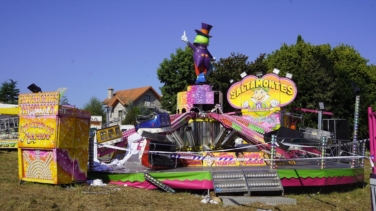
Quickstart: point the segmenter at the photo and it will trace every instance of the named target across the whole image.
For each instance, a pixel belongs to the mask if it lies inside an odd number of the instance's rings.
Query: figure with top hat
[[[206,83],[206,79],[205,76],[211,72],[212,66],[211,62],[215,60],[216,59],[212,56],[207,48],[209,44],[209,40],[211,37],[209,33],[212,27],[211,25],[202,22],[202,26],[201,30],[195,30],[197,34],[193,43],[193,44],[189,42],[184,30],[184,33],[181,37],[182,41],[186,42],[190,48],[194,51],[193,55],[196,77],[197,75],[196,84],[199,84]]]

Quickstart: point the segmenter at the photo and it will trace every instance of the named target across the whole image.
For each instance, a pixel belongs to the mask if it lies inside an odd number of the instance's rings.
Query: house
[[[148,108],[157,109],[155,110],[163,111],[161,107],[160,100],[161,96],[150,86],[146,86],[144,87],[124,90],[120,90],[115,92],[113,88],[108,88],[107,98],[103,102],[108,112],[109,126],[113,125],[120,124],[125,117],[128,111],[130,104],[137,105],[143,104]]]

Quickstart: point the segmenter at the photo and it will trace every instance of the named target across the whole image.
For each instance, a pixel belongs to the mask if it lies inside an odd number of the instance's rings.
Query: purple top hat
[[[213,26],[205,23],[202,23],[202,27],[201,30],[197,30],[197,29],[195,30],[197,34],[198,34],[202,35],[206,37],[210,37],[208,38],[213,37],[209,35],[209,33],[212,27]]]

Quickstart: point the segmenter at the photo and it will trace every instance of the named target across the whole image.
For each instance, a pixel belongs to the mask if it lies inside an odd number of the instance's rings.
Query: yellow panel
[[[18,177],[20,181],[22,179],[23,171],[23,167],[22,162],[23,164],[22,153],[22,149],[18,148]]]
[[[260,78],[253,76],[248,76],[244,78],[240,81],[235,83],[228,89],[227,98],[228,101],[231,106],[238,109],[246,108],[252,111],[258,111],[261,109],[271,108],[276,106],[281,107],[287,105],[292,102],[295,98],[297,94],[297,89],[295,83],[288,78],[281,78],[277,75],[273,74],[267,74]]]
[[[0,140],[0,149],[11,148],[16,149],[18,145],[18,140],[16,139],[8,139],[4,140]]]
[[[74,116],[63,116],[59,118],[59,122],[58,139],[57,147],[60,148],[74,148],[74,144],[76,129],[75,124],[76,120]]]
[[[56,148],[56,139],[57,121],[55,116],[41,116],[37,117],[31,116],[21,116],[19,124],[19,136],[18,147],[27,148]]]
[[[186,109],[188,105],[187,102],[188,104],[187,99],[187,92],[178,92],[177,97],[177,108],[179,111],[180,113],[184,108]]]
[[[14,115],[18,115],[19,111],[19,108],[0,108],[0,114]]]
[[[97,130],[96,137],[97,135],[97,142],[100,143],[106,142],[112,140],[123,137],[122,136],[122,132],[121,134],[120,129],[118,125],[114,126],[113,126]]]
[[[59,92],[43,92],[45,93],[40,93],[20,94],[19,97],[19,115],[50,115],[57,114],[60,100],[60,96]]]
[[[88,147],[89,143],[89,137],[90,123],[90,119],[85,119],[77,118],[76,121],[76,133],[74,146],[77,148],[78,147]]]
[[[55,103],[59,104],[60,100],[60,93],[58,92],[44,92],[42,93],[36,93],[20,94],[18,99],[18,103],[21,104],[29,104],[48,103]]]
[[[57,164],[55,159],[54,150],[24,149],[19,149],[19,178],[20,180],[36,182],[45,183],[57,184]]]

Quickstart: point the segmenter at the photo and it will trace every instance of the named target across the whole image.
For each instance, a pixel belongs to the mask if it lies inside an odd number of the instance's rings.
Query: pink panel
[[[363,175],[359,177],[349,176],[338,177],[318,178],[293,178],[287,179],[285,178],[281,179],[282,185],[284,187],[314,186],[323,186],[336,185],[349,184],[353,184],[364,180],[364,175]]]
[[[376,116],[376,112],[372,112],[372,108],[370,107],[368,107],[368,121],[369,131],[370,149],[370,154],[372,162],[376,163],[374,162],[376,161],[375,157],[375,153],[376,151],[375,147],[376,136],[375,138],[376,124],[375,118]],[[372,173],[376,174],[376,170],[373,166],[372,171]]]
[[[201,181],[195,180],[196,181],[191,181],[185,180],[187,181],[173,180],[164,180],[163,183],[174,189],[188,189],[203,190],[212,189],[214,188],[211,180],[205,180]],[[110,181],[109,184],[112,184],[124,186],[125,185],[131,187],[149,189],[157,189],[157,187],[147,181],[141,182],[130,182],[114,181]]]

